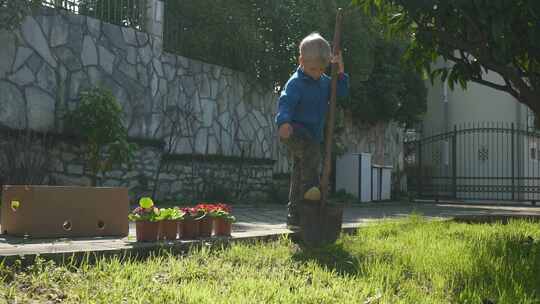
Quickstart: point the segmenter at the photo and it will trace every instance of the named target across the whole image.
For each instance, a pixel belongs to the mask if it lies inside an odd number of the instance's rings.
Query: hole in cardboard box
[[[97,222],[97,227],[99,230],[103,230],[105,228],[105,224],[104,221],[100,220]]]
[[[62,226],[65,231],[71,231],[72,227],[71,221],[70,220],[66,220],[66,222],[65,220]]]
[[[11,208],[13,212],[16,212],[20,207],[20,202],[18,201],[13,200],[15,201],[11,201]]]

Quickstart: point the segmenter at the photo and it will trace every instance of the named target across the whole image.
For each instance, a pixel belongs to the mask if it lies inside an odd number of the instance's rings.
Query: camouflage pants
[[[291,174],[289,197],[287,222],[291,224],[298,224],[298,204],[303,198],[305,192],[310,188],[314,186],[319,186],[319,172],[321,157],[320,144],[310,138],[295,136],[294,135],[289,138],[281,141],[288,147],[289,154],[292,159],[293,166]]]

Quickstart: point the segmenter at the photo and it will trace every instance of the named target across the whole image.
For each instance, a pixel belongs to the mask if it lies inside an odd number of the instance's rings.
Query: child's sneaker
[[[295,233],[300,231],[300,226],[298,221],[292,220],[294,221],[289,221],[289,218],[287,221],[286,228],[290,230]]]
[[[299,216],[298,214],[288,214],[287,218],[286,227],[288,229],[294,232],[295,232],[299,231],[300,227],[300,223]]]
[[[319,189],[320,188],[313,186],[315,187],[311,187],[304,195],[304,199],[312,201],[319,201],[321,198],[321,193]]]
[[[292,230],[290,231],[296,232],[300,229],[300,224],[299,213],[295,204],[289,203],[288,208],[286,224],[287,229]]]

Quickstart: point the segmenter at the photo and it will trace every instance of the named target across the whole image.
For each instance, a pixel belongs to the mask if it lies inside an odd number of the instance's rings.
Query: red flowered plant
[[[188,219],[194,219],[196,220],[201,218],[206,214],[205,211],[196,207],[186,207],[181,209],[181,210],[184,214],[184,219],[190,220]]]
[[[200,203],[194,208],[202,210],[206,213],[210,213],[221,211],[229,213],[231,213],[231,208],[229,205],[221,203],[212,204],[208,203]]]
[[[194,209],[201,210],[199,211],[206,213],[204,214],[208,214],[210,213],[214,210],[215,206],[215,205],[207,203],[200,203],[194,207],[196,208]]]
[[[226,221],[233,222],[236,220],[234,216],[232,216],[231,211],[232,213],[232,209],[229,205],[221,203],[216,203],[218,204],[213,204],[211,208],[210,207],[209,216],[210,216],[214,218],[222,218],[226,220]]]
[[[203,202],[198,204],[194,207],[185,207],[180,210],[185,214],[184,217],[186,219],[199,219],[207,215],[208,216],[216,218],[223,218],[229,221],[235,222],[235,218],[231,214],[232,209],[229,205],[221,203],[212,204],[210,203]]]
[[[221,218],[225,220],[226,221],[231,222],[235,222],[236,220],[236,218],[232,215],[231,214],[221,210],[219,211],[217,211],[211,214],[211,217],[216,218]]]
[[[219,211],[223,211],[229,213],[233,212],[232,211],[232,209],[229,205],[221,203],[220,203],[213,205],[215,206],[215,210]]]

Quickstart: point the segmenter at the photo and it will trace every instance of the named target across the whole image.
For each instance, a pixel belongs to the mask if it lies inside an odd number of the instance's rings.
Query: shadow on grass
[[[497,214],[489,214],[485,215],[466,215],[454,216],[453,221],[457,223],[476,224],[503,224],[505,225],[512,221],[519,220],[523,220],[533,222],[540,223],[540,215],[536,214],[515,214],[511,215]]]
[[[510,302],[525,298],[538,300],[540,297],[540,275],[537,274],[540,267],[540,240],[528,235],[516,235],[506,238],[501,238],[497,237],[487,240],[483,246],[485,246],[483,254],[477,255],[473,262],[475,271],[468,277],[464,277],[464,285],[458,285],[455,292],[461,292],[465,289],[473,290],[476,289],[486,291],[484,303],[488,303],[492,299],[496,299],[496,302]]]
[[[329,270],[333,270],[340,275],[354,275],[359,272],[360,266],[357,259],[350,254],[343,246],[341,243],[337,243],[313,248],[302,246],[293,254],[292,259],[299,262],[305,263],[311,261],[315,262],[320,266]]]

